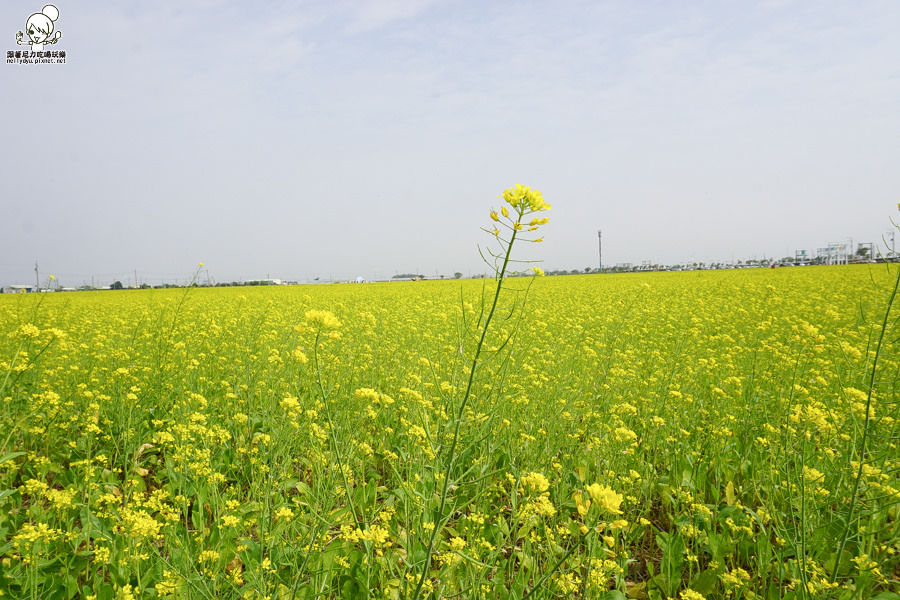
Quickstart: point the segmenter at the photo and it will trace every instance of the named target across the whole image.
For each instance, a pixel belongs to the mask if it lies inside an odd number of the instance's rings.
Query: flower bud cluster
[[[526,222],[525,217],[534,213],[552,209],[551,205],[544,200],[540,191],[516,183],[516,187],[506,189],[500,197],[513,209],[511,210],[505,206],[501,206],[500,213],[492,209],[489,217],[495,222],[513,231],[536,231],[538,227],[549,222],[548,218],[535,217]],[[496,226],[491,232],[496,238],[500,236],[500,230]],[[537,238],[527,241],[541,242],[543,238]]]

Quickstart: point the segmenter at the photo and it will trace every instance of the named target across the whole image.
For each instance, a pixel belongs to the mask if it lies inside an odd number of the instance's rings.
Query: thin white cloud
[[[349,21],[346,31],[352,34],[371,31],[384,28],[390,25],[419,16],[433,6],[437,4],[439,0],[361,0],[339,5],[345,12]]]

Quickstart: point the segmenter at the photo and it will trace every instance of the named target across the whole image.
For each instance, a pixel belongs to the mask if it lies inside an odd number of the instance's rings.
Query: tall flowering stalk
[[[472,361],[464,395],[455,415],[453,440],[446,455],[439,506],[418,581],[412,599],[416,600],[421,593],[429,568],[437,537],[446,520],[445,512],[452,470],[457,457],[457,451],[463,415],[470,398],[474,380],[490,325],[496,310],[505,277],[508,273],[513,246],[517,239],[529,242],[542,242],[542,237],[527,238],[523,236],[533,233],[550,220],[545,217],[528,217],[550,209],[551,205],[545,202],[541,193],[518,183],[515,187],[505,190],[501,197],[506,204],[501,205],[499,214],[493,207],[490,212],[490,217],[494,224],[492,229],[483,229],[491,234],[499,245],[499,251],[488,250],[494,261],[492,265],[496,274],[496,288],[490,308],[485,319]],[[535,274],[543,274],[539,268],[533,268]]]

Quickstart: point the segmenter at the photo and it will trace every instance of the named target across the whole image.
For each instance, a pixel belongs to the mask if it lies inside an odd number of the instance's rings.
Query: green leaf
[[[64,600],[67,596],[67,589],[64,583],[57,577],[51,577],[50,580],[51,585],[49,590],[44,590],[42,597],[48,600]]]
[[[627,594],[628,598],[635,600],[642,600],[647,597],[646,588],[646,582],[634,583],[626,582],[626,586]]]
[[[278,487],[283,491],[287,491],[298,486],[299,480],[295,478],[291,478],[282,482]]]
[[[26,454],[26,452],[20,451],[18,452],[13,452],[6,455],[0,458],[0,464]]]
[[[504,518],[501,515],[497,520],[497,524],[501,532],[504,536],[508,536],[510,531],[509,526]]]
[[[528,571],[532,570],[534,565],[534,561],[532,557],[522,552],[515,552],[523,571]]]
[[[103,583],[100,588],[98,595],[98,600],[113,600],[115,596],[115,592],[112,585],[109,583]]]
[[[707,569],[694,577],[689,587],[695,591],[705,596],[711,595],[718,581],[718,575],[713,569]]]

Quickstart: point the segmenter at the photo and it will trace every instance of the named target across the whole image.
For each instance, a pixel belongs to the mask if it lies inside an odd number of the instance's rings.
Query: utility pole
[[[36,284],[37,284],[36,291],[40,292],[39,272],[38,271],[38,261],[36,261],[35,264]]]
[[[599,261],[599,265],[600,273],[602,273],[602,235],[601,230],[598,229],[598,247]]]

